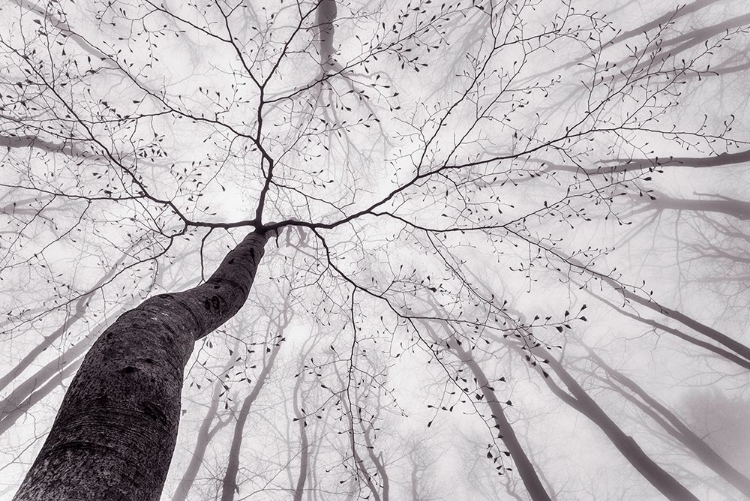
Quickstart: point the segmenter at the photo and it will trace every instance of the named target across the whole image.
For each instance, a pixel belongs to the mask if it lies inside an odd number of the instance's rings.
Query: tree
[[[689,289],[727,260],[745,271],[748,205],[743,188],[749,149],[744,105],[749,15],[743,3],[698,0],[686,5],[643,5],[643,16],[634,16],[631,2],[614,2],[602,13],[581,0],[347,3],[331,0],[300,2],[74,2],[13,0],[4,10],[0,40],[0,133],[4,230],[0,235],[3,322],[5,402],[2,419],[17,434],[11,448],[20,451],[32,428],[20,418],[49,419],[36,403],[74,371],[70,358],[89,348],[67,391],[47,437],[28,468],[15,499],[155,499],[222,491],[223,500],[255,492],[293,499],[387,497],[408,480],[395,471],[399,448],[383,438],[379,425],[417,421],[434,434],[443,419],[486,432],[491,445],[475,453],[499,466],[501,489],[536,500],[591,490],[582,477],[534,460],[552,416],[536,410],[558,398],[587,417],[619,451],[627,485],[595,493],[601,499],[632,488],[644,497],[698,498],[713,487],[681,478],[682,468],[631,436],[647,429],[624,429],[613,408],[570,372],[566,335],[574,330],[609,360],[634,364],[651,350],[670,379],[697,372],[716,390],[746,388],[750,349],[742,334],[747,323],[745,275],[693,291]],[[203,448],[181,487],[167,481],[181,418],[193,410],[190,398],[214,391],[197,432],[206,446],[215,414],[233,422],[209,438],[223,456]],[[121,308],[125,311],[89,345],[81,339],[99,323]],[[258,426],[295,440],[251,441]],[[566,442],[553,438],[561,452],[581,447],[578,435]],[[61,367],[61,377],[32,375],[38,367]],[[584,315],[582,297],[588,293],[602,300]],[[618,347],[600,342],[616,328]],[[209,460],[219,465],[197,481]],[[563,468],[601,468],[591,462]],[[648,396],[659,389],[637,386]]]

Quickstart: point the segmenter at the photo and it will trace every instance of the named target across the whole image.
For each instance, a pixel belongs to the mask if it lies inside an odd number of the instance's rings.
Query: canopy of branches
[[[8,0],[0,8],[0,494],[12,497],[41,446],[70,380],[96,337],[122,313],[154,295],[200,285],[244,236],[257,229],[270,235],[247,305],[229,322],[197,343],[185,373],[180,431],[163,499],[389,499],[541,499],[530,485],[537,484],[554,500],[657,499],[661,488],[637,466],[649,460],[700,499],[736,499],[750,474],[748,430],[750,234],[748,92],[750,10],[744,0],[675,2],[556,0],[375,1],[111,0]],[[622,452],[627,435],[645,452],[640,460]]]

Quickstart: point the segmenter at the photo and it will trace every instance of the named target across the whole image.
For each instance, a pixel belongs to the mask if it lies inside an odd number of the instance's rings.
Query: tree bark
[[[175,445],[180,415],[183,372],[196,340],[204,337],[236,314],[246,301],[264,250],[267,236],[257,231],[250,234],[227,255],[215,273],[203,284],[183,292],[155,296],[124,314],[104,332],[87,354],[63,401],[50,433],[14,499],[18,501],[66,500],[157,501],[160,497]]]

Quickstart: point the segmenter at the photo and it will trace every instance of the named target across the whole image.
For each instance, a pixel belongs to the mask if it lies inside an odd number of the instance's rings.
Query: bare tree
[[[611,382],[616,391],[621,391],[627,399],[631,401],[658,423],[667,433],[675,438],[684,446],[701,459],[703,463],[714,471],[744,495],[750,498],[750,479],[735,468],[710,447],[705,441],[686,425],[682,419],[664,405],[651,396],[639,385],[626,375],[610,366],[590,348],[586,347],[591,359],[605,371],[606,379]],[[629,390],[633,394],[626,393],[624,389]]]
[[[710,486],[682,484],[678,470],[647,454],[569,371],[552,347],[567,346],[565,335],[586,321],[578,294],[599,296],[590,337],[609,335],[610,319],[656,335],[639,337],[617,329],[624,346],[652,347],[662,364],[682,363],[686,381],[711,363],[724,364],[703,377],[712,384],[746,387],[750,355],[743,328],[750,320],[721,311],[724,289],[694,291],[687,252],[709,271],[728,261],[743,271],[749,229],[745,189],[750,126],[745,115],[749,13],[743,2],[702,0],[639,10],[626,0],[591,9],[581,0],[509,0],[348,2],[329,0],[289,2],[57,1],[14,0],[3,5],[0,26],[0,257],[3,394],[3,439],[14,445],[5,465],[26,475],[14,499],[159,499],[168,477],[186,392],[217,388],[195,443],[226,446],[211,480],[223,499],[236,499],[246,458],[261,459],[250,480],[264,496],[322,499],[392,498],[402,460],[378,428],[393,416],[406,427],[422,419],[426,405],[411,405],[416,386],[435,412],[502,435],[476,454],[513,477],[500,487],[518,498],[545,499],[593,489],[580,480],[568,491],[559,469],[535,463],[527,452],[543,432],[531,389],[540,384],[591,420],[655,490],[672,499],[695,499]],[[76,369],[45,442],[20,416],[44,419],[38,404]],[[253,375],[256,385],[231,394],[240,402],[232,438],[211,427],[220,396],[228,412],[230,386]],[[263,330],[261,318],[277,317],[260,369],[245,365]],[[501,398],[495,388],[496,362],[530,393]],[[245,424],[252,420],[279,438],[278,445],[257,451]],[[176,497],[196,489],[196,464],[189,466]],[[737,306],[747,297],[741,272],[733,280]],[[279,369],[299,362],[299,352],[305,359],[295,379]],[[205,373],[207,364],[222,371],[222,389]],[[263,403],[286,398],[289,416]],[[279,392],[259,391],[278,372]],[[79,336],[103,329],[90,348]],[[113,311],[125,313],[103,330]],[[722,240],[705,242],[708,230]],[[706,465],[717,458],[696,454]]]

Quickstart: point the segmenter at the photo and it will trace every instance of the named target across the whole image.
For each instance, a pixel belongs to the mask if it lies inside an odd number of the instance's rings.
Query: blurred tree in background
[[[20,499],[412,499],[739,499],[750,496],[746,447],[748,405],[750,236],[748,92],[750,10],[742,1],[697,0],[690,3],[573,0],[313,2],[8,1],[0,7],[0,291],[0,454],[3,497]]]

